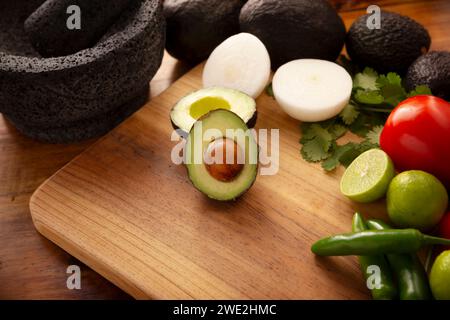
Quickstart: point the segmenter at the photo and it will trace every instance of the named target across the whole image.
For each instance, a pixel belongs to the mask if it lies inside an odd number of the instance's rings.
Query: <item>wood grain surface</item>
[[[264,94],[258,100],[258,128],[280,129],[280,170],[275,176],[260,176],[251,190],[236,202],[220,203],[210,200],[194,189],[188,180],[184,166],[175,166],[171,160],[171,150],[175,144],[171,140],[172,127],[169,118],[169,110],[181,97],[201,87],[201,65],[183,77],[106,137],[83,153],[40,187],[29,202],[35,227],[45,236],[135,297],[163,299],[171,298],[220,299],[251,298],[255,299],[310,298],[364,298],[365,292],[355,260],[346,258],[318,260],[309,252],[313,241],[325,235],[349,230],[351,216],[356,208],[339,194],[338,179],[342,170],[326,175],[319,166],[306,163],[300,157],[298,144],[299,134],[298,123],[282,112],[273,99]],[[373,206],[373,213],[383,213],[383,204]]]
[[[52,299],[65,298],[73,299],[86,298],[127,298],[127,295],[106,281],[96,273],[36,233],[32,225],[28,207],[29,197],[38,185],[78,154],[91,145],[93,141],[68,146],[64,145],[47,145],[32,141],[22,136],[0,116],[0,244],[0,298],[6,299],[23,298],[48,298]],[[450,18],[450,2],[446,1],[376,1],[384,8],[411,16],[426,26],[433,37],[433,49],[448,50],[450,46],[449,22]],[[152,83],[152,96],[156,95],[164,89],[188,68],[166,56],[162,68]],[[64,284],[67,277],[65,270],[69,264],[80,264],[82,268],[82,290],[69,291]],[[342,14],[347,26],[363,11],[354,9],[362,5],[360,1],[339,1],[342,9],[351,11]],[[354,274],[353,260],[343,262],[337,259],[315,268],[321,269],[325,274],[321,281],[326,282],[330,280],[325,275],[341,265],[350,263],[351,277],[359,277]],[[353,296],[366,297],[360,279],[356,278],[353,290],[338,293],[347,297]],[[260,206],[255,202],[252,215],[239,221],[227,216],[227,223],[243,224],[249,221],[258,222],[255,213]],[[334,225],[335,230],[348,223],[350,213],[346,213],[342,222],[336,217],[342,225]],[[336,279],[336,274],[333,281],[341,287],[349,278],[341,274],[342,280]],[[266,185],[262,178],[258,179],[258,184]],[[110,279],[122,286],[118,279]],[[292,149],[298,148],[297,144],[288,147]],[[196,191],[189,189],[187,195]],[[294,164],[301,163],[298,158]],[[256,184],[255,189],[262,188]],[[141,290],[137,290],[140,298]],[[236,232],[241,232],[239,227]]]

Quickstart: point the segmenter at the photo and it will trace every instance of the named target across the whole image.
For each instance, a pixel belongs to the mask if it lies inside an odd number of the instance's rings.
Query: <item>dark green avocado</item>
[[[391,72],[405,73],[410,65],[420,56],[428,51],[431,43],[431,39],[427,30],[420,24],[408,17],[392,12],[381,11],[381,29],[370,29],[367,24],[369,14],[360,17],[353,23],[347,35],[346,42],[347,51],[351,59],[358,64],[364,67],[368,66],[373,68],[382,73]]]
[[[193,126],[187,138],[185,152],[185,160],[189,178],[194,186],[200,191],[210,198],[221,201],[234,200],[250,189],[256,179],[258,170],[258,157],[259,153],[258,146],[253,135],[241,118],[230,110],[218,109],[210,112],[199,119]]]
[[[344,23],[335,10],[326,0],[249,0],[241,10],[240,19],[241,31],[250,33],[258,37],[266,46],[269,52],[274,70],[290,61],[303,58],[314,58],[335,61],[343,48],[346,32]]]
[[[232,35],[239,33],[239,13],[246,0],[165,0],[163,5],[167,24],[167,32],[166,49],[173,57],[192,64],[196,64],[206,59],[210,54],[219,44]]]
[[[427,85],[431,90],[433,94],[442,98],[450,102],[450,52],[446,51],[432,51],[418,58],[409,68],[405,80],[405,85],[408,90],[412,90],[419,85]]]

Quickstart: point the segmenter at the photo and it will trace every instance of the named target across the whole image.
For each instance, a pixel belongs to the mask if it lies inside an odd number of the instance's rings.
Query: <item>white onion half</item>
[[[300,59],[288,63],[280,67],[275,74],[273,80],[273,91],[277,101],[284,111],[292,117],[299,120],[307,122],[313,122],[326,120],[335,116],[340,113],[349,102],[351,95],[353,83],[352,78],[348,72],[342,67],[335,63],[323,60],[311,59]]]
[[[263,43],[256,37],[247,33],[240,33],[227,39],[214,50],[207,61],[203,73],[203,84],[204,88],[216,86],[238,90],[256,99],[263,91],[269,82],[271,69],[271,64],[269,54]]]

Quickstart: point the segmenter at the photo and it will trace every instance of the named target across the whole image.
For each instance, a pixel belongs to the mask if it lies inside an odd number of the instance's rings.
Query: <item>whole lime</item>
[[[443,216],[447,208],[448,202],[448,195],[446,190],[442,183],[434,176],[422,171],[414,170],[401,173],[394,178],[389,186],[387,194],[387,208],[389,216],[393,223],[400,227],[409,228],[415,228],[424,231],[428,230],[437,224]]]
[[[431,270],[430,277],[430,284],[433,295],[437,300],[450,300],[450,249],[440,254],[435,261]]]

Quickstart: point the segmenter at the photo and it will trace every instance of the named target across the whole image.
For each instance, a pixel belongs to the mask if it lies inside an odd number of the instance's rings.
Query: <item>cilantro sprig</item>
[[[360,154],[370,149],[379,147],[379,138],[386,120],[391,111],[402,101],[409,97],[432,93],[427,86],[419,86],[409,93],[402,84],[401,76],[393,72],[383,75],[378,74],[374,69],[366,68],[361,72],[357,72],[347,59],[341,57],[340,62],[353,75],[353,87],[351,99],[349,103],[338,116],[326,121],[313,123],[301,123],[302,137],[300,141],[301,145],[301,153],[304,159],[309,162],[322,162],[323,170],[332,171],[341,164],[347,166]],[[338,140],[349,131],[362,138],[361,142],[349,142],[339,145]]]

